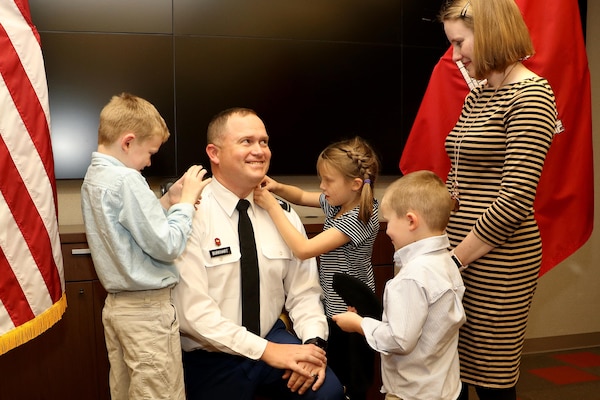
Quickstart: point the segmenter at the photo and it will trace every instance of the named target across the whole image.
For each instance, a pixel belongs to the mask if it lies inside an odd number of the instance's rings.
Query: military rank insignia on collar
[[[285,211],[290,212],[291,208],[290,204],[278,198],[277,197],[277,201],[278,201],[280,205]]]

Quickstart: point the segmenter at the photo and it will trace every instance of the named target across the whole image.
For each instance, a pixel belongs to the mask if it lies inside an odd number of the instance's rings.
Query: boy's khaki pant
[[[171,300],[171,287],[157,290],[113,293],[108,293],[103,310],[103,321],[110,368],[109,380],[112,400],[164,399],[175,400],[185,400],[185,394],[178,318]]]

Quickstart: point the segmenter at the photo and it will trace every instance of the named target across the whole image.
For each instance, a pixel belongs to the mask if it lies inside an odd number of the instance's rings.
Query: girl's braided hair
[[[374,185],[379,173],[380,165],[379,159],[371,146],[363,139],[357,136],[351,139],[343,140],[330,145],[322,151],[317,160],[317,170],[325,161],[330,166],[341,172],[343,176],[351,180],[358,178],[363,182],[359,207],[359,219],[366,224],[373,214],[374,194]]]

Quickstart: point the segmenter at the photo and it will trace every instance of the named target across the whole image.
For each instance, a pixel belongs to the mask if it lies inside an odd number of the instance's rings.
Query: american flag
[[[0,280],[0,355],[34,338],[55,324],[63,315],[67,305],[57,215],[57,195],[50,132],[50,121],[47,85],[39,35],[32,22],[27,0],[0,0]]]

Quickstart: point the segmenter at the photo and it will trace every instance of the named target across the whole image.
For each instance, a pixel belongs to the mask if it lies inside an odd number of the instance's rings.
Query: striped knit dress
[[[450,192],[456,171],[460,195],[460,209],[452,214],[447,230],[453,248],[473,229],[476,236],[494,248],[491,252],[470,264],[463,274],[466,290],[463,300],[468,322],[460,330],[459,350],[462,382],[490,388],[507,388],[515,385],[519,376],[519,368],[529,311],[537,283],[542,253],[542,245],[533,207],[537,186],[548,150],[555,130],[557,113],[553,91],[545,79],[536,77],[503,86],[497,91],[484,85],[474,89],[467,97],[459,121],[447,137],[445,145],[452,164],[447,183]]]

